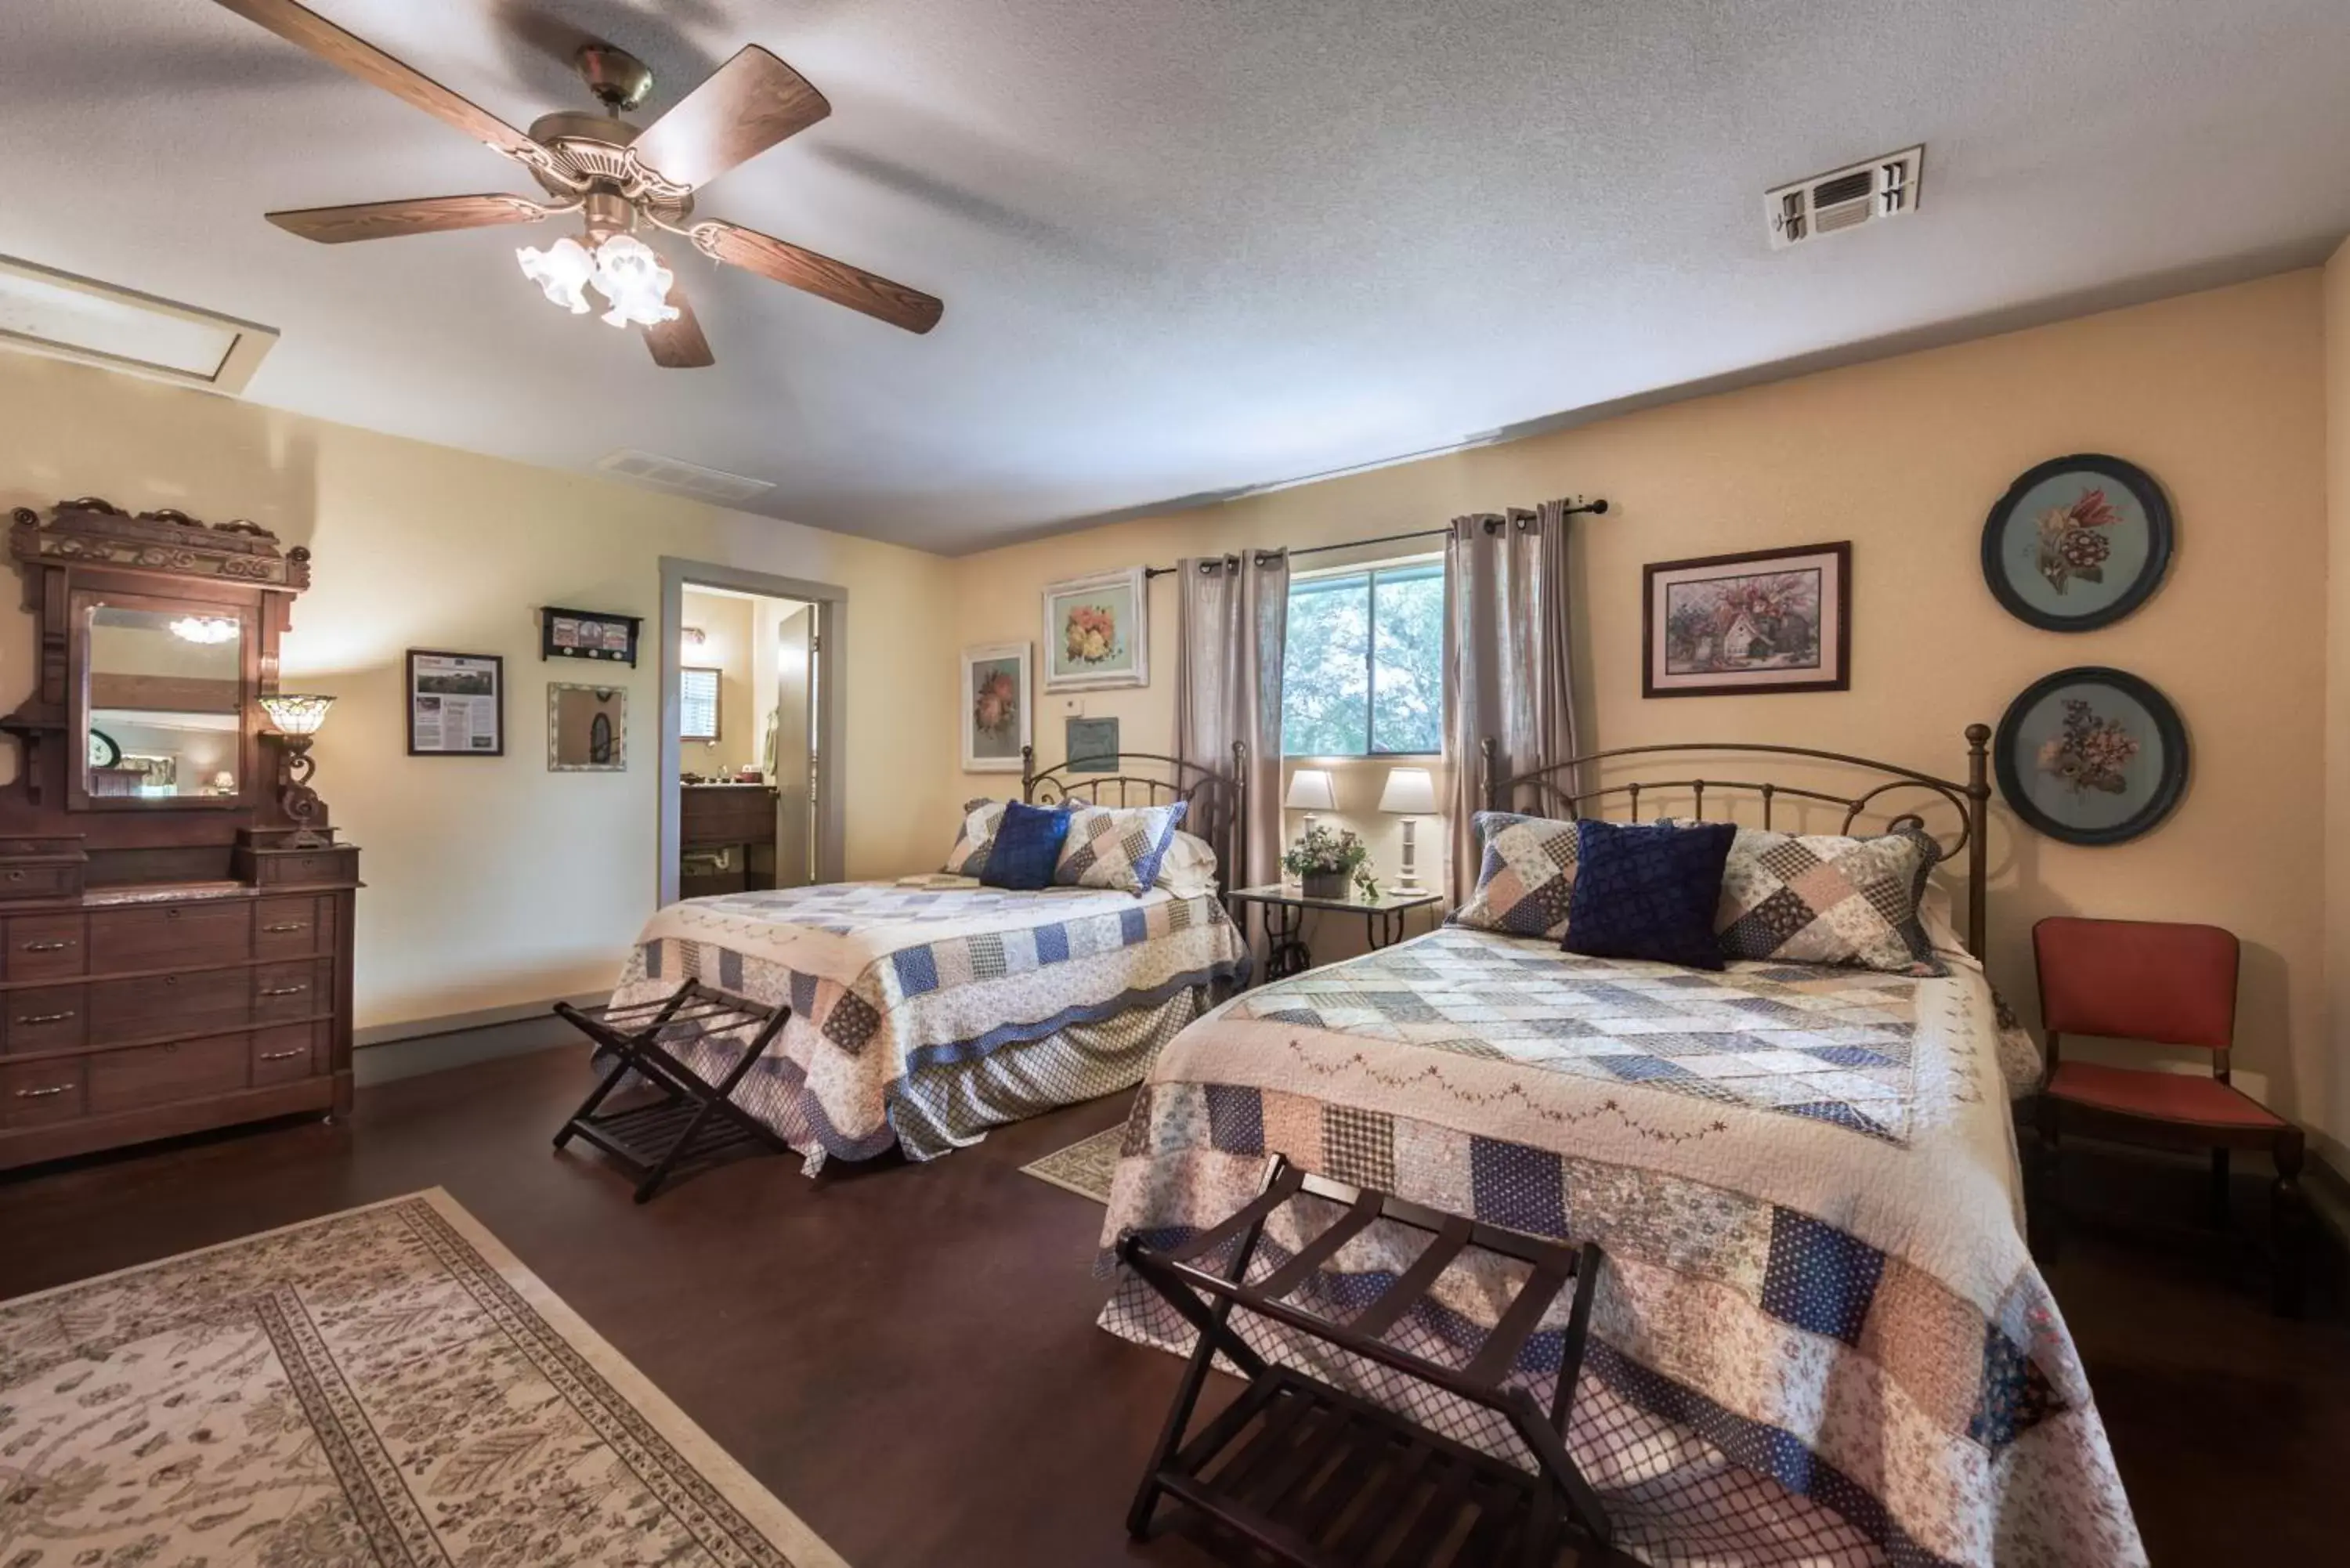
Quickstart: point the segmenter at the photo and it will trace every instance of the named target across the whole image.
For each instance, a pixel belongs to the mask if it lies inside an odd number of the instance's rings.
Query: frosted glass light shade
[[[1378,805],[1380,812],[1418,815],[1435,815],[1439,809],[1430,770],[1418,767],[1395,767],[1388,771]]]
[[[278,732],[291,735],[309,735],[319,731],[335,697],[322,694],[280,694],[264,695],[258,700]]]
[[[577,241],[566,235],[544,250],[521,246],[515,254],[524,275],[540,286],[548,299],[576,314],[585,314],[590,308],[582,289],[596,275],[596,261]]]
[[[595,253],[594,286],[612,306],[599,319],[617,328],[633,325],[653,326],[674,319],[681,313],[665,301],[674,275],[650,246],[628,234],[616,234],[603,241]]]
[[[1336,809],[1332,778],[1328,770],[1314,768],[1298,768],[1294,771],[1284,800],[1286,809],[1304,811],[1333,811]]]

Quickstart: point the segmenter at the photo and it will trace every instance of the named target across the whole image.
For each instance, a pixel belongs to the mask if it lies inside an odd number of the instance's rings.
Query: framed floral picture
[[[2095,846],[2122,843],[2152,830],[2175,806],[2185,791],[2189,755],[2183,722],[2164,694],[2138,677],[2105,667],[2078,667],[2054,672],[2032,684],[2010,704],[1997,730],[1992,758],[2001,793],[2020,819],[2044,835],[2073,844]]]
[[[1020,772],[1023,750],[1031,742],[1030,645],[1023,641],[967,647],[962,652],[962,762],[966,772]]]
[[[1045,687],[1049,691],[1148,685],[1148,603],[1146,570],[1139,566],[1048,585],[1043,593]]]
[[[1645,566],[1643,696],[1660,697],[1847,690],[1849,683],[1850,542],[1840,542],[1650,564]]]
[[[1981,541],[1981,564],[1988,587],[2007,611],[2035,628],[2058,631],[2085,631],[2106,626],[2130,614],[2158,590],[2175,545],[2173,522],[2168,500],[2152,477],[2135,464],[2103,454],[2076,454],[2043,462],[2020,476],[1990,512]]]

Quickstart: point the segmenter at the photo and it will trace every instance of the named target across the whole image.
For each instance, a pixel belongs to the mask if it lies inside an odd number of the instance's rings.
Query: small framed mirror
[[[244,716],[255,640],[250,611],[238,607],[128,596],[76,596],[72,628],[82,679],[77,704],[79,753],[68,760],[80,805],[95,808],[156,806],[235,806],[244,805],[248,788]]]
[[[549,682],[548,691],[548,766],[551,771],[626,771],[626,691],[617,687]]]

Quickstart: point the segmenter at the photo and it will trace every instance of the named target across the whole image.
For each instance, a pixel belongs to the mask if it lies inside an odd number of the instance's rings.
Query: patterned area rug
[[[1126,1127],[1121,1123],[1021,1168],[1024,1173],[1107,1206]]]
[[[842,1568],[841,1560],[719,1449],[442,1191],[434,1189],[0,1304],[0,1563],[188,1568],[206,1563],[442,1568],[450,1563],[706,1564],[715,1568]]]

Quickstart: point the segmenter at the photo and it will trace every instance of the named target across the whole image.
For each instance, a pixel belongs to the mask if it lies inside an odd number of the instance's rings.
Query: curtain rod
[[[1451,528],[1448,525],[1364,539],[1292,549],[1285,552],[1292,557],[1311,556],[1327,552],[1361,548],[1425,538],[1449,535]],[[1602,498],[1587,503],[1578,502],[1566,507],[1565,514],[1605,514],[1609,504]],[[1178,566],[1146,566],[1145,578],[1153,578],[1176,573]]]

